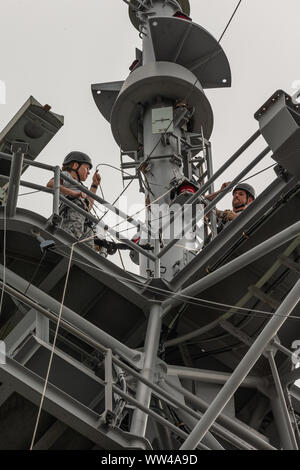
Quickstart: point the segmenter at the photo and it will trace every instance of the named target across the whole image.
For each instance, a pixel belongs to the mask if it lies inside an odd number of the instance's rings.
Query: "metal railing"
[[[128,403],[134,406],[155,420],[169,429],[176,435],[186,441],[188,434],[148,407],[145,406],[133,397],[113,384],[112,375],[112,364],[115,364],[128,374],[147,386],[151,390],[153,394],[161,399],[175,410],[180,409],[198,421],[202,418],[202,414],[194,410],[178,399],[171,395],[169,391],[145,378],[141,373],[118,358],[111,349],[104,346],[90,337],[75,326],[61,318],[61,327],[94,348],[98,351],[103,354],[105,379],[102,383],[104,390],[104,398],[105,406],[104,413],[99,416],[99,423],[108,424],[112,418],[113,412],[113,393],[117,394]],[[213,432],[220,437],[228,442],[241,449],[252,449],[254,444],[257,449],[271,450],[275,448],[241,422],[233,418],[221,415],[221,419],[225,426],[215,422],[212,426]],[[0,285],[8,294],[12,295],[23,303],[36,310],[43,315],[53,321],[57,321],[58,315],[46,308],[30,299],[12,287],[5,285],[0,281]],[[196,396],[179,386],[178,391],[192,403],[200,405],[200,408],[207,408],[210,406]],[[161,384],[174,385],[161,377]],[[199,449],[208,449],[205,445],[199,443]],[[233,429],[236,434],[233,434]]]
[[[120,236],[118,232],[114,230],[71,201],[60,193],[60,180],[62,179],[70,182],[79,188],[85,194],[104,206],[110,211],[114,212],[117,216],[134,225],[138,228],[142,230],[142,223],[137,221],[102,198],[98,196],[83,186],[62,173],[59,166],[53,166],[33,161],[23,158],[19,158],[19,152],[12,155],[0,153],[0,159],[5,159],[16,163],[16,165],[12,165],[10,176],[0,175],[0,180],[9,182],[8,188],[13,187],[15,195],[13,201],[10,201],[9,208],[8,217],[12,217],[16,214],[16,209],[18,189],[19,185],[53,195],[53,205],[52,216],[59,216],[59,202],[61,202],[85,216],[89,221],[101,227],[104,231],[109,233],[113,236],[127,245],[131,249],[139,253],[155,262],[156,257],[130,240]],[[21,180],[19,176],[23,164],[54,172],[54,185],[53,189],[48,188],[37,184]]]
[[[20,147],[11,155],[0,152],[0,158],[12,161],[10,176],[0,175],[0,179],[9,182],[8,188],[9,194],[14,194],[14,198],[8,202],[9,206],[8,217],[13,217],[16,211],[17,197],[19,185],[54,195],[53,196],[53,209],[52,213],[54,217],[59,215],[59,203],[60,201],[82,214],[92,223],[97,224],[106,232],[126,244],[129,248],[156,263],[163,256],[178,242],[178,239],[174,239],[166,246],[160,249],[157,253],[153,254],[145,250],[141,247],[125,237],[121,236],[118,232],[79,207],[60,193],[60,179],[70,182],[79,188],[81,192],[92,198],[125,221],[130,223],[138,229],[148,234],[147,229],[142,222],[127,214],[81,185],[66,175],[62,173],[58,166],[53,166],[37,162],[24,158],[24,150]],[[231,191],[233,187],[253,169],[270,151],[268,146],[235,178],[230,185],[205,207],[201,214],[197,213],[185,228],[181,236],[182,237],[205,216]],[[212,186],[216,179],[222,175],[243,153],[261,134],[259,130],[251,136],[197,192],[187,200],[185,205],[196,205],[203,196],[206,191]],[[22,164],[39,168],[45,170],[52,171],[54,175],[54,185],[53,189],[47,188],[43,186],[21,180],[20,179]],[[161,233],[178,219],[182,217],[182,212],[178,210],[178,213],[171,213],[170,220],[158,231]]]

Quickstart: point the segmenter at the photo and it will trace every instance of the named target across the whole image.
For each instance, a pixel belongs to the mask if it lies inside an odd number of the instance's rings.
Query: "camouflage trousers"
[[[87,222],[86,218],[81,214],[75,210],[66,206],[61,212],[61,215],[63,219],[61,224],[61,228],[71,235],[79,240],[83,240],[87,238],[93,237],[95,235],[91,227],[88,226],[86,222]],[[94,241],[95,240],[91,239],[84,242],[84,243],[94,250]]]

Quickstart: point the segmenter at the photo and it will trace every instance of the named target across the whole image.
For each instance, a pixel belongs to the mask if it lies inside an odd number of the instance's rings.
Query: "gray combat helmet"
[[[82,152],[76,151],[72,151],[66,156],[63,162],[63,165],[67,165],[72,162],[77,162],[81,164],[86,163],[90,165],[90,170],[93,167],[91,158],[86,154]]]
[[[235,191],[239,190],[243,190],[247,192],[246,193],[254,199],[256,198],[256,193],[254,188],[250,185],[246,183],[240,183],[234,188],[232,193],[234,196]]]

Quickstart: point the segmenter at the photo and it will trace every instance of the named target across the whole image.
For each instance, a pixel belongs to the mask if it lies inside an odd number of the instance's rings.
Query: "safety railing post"
[[[59,216],[59,211],[60,197],[59,199],[60,191],[60,167],[58,166],[56,166],[54,172],[54,183],[53,190],[54,188],[53,201],[53,215],[55,216]]]
[[[105,355],[105,411],[104,415],[105,417],[105,421],[107,422],[111,420],[113,415],[113,391],[112,368],[112,350],[108,349]]]
[[[13,142],[11,148],[12,153],[13,153],[10,172],[7,200],[7,217],[14,217],[16,213],[17,199],[18,199],[20,182],[23,163],[24,157],[28,150],[28,144],[23,142]]]

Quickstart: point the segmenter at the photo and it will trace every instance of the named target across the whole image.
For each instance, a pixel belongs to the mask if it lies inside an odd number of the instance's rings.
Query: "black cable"
[[[277,165],[277,163],[275,163],[271,165],[248,177],[240,181],[238,184],[240,184],[260,174]]]
[[[48,251],[44,250],[43,254],[35,270],[31,279],[28,284],[24,293],[24,295],[25,297],[28,291],[28,290],[32,284],[40,268],[42,263],[44,260],[47,253],[47,252]]]
[[[238,9],[241,4],[242,0],[240,0],[233,13],[225,28],[218,41],[218,43],[220,43],[227,30],[235,15]]]
[[[228,308],[236,310],[241,308],[234,306],[226,306],[228,307],[213,306],[202,303],[205,302],[209,302],[219,306],[219,303],[215,303],[212,301],[207,301],[204,299],[199,300],[199,302],[190,300],[185,300],[184,298],[180,300],[182,300],[184,304],[188,303],[189,304],[208,309],[212,309],[216,311],[228,312]],[[124,278],[120,276],[115,277],[127,282],[140,285],[140,286],[160,295],[169,298],[170,292],[164,290],[156,287],[150,286],[146,284],[136,281],[132,281],[128,279]],[[260,318],[273,317],[277,313],[267,312],[253,312],[249,307],[249,312],[247,308],[244,312],[233,312],[234,315],[251,316]],[[85,263],[80,260],[73,257],[74,262],[84,265],[92,269],[102,271],[102,270],[92,265]],[[52,252],[68,258],[70,257],[65,254],[51,249]],[[288,315],[287,319],[294,319],[299,321],[300,317],[292,315]],[[283,317],[286,317],[286,315],[279,315]],[[178,293],[178,297],[180,297],[180,293]]]
[[[34,190],[36,191],[26,192],[28,193],[19,194],[18,197],[24,196],[40,192],[43,192],[39,190]]]
[[[219,45],[221,41],[228,28],[234,17],[242,1],[243,0],[240,0],[231,17],[225,28],[218,41]],[[188,101],[199,79],[197,78],[192,87],[191,88],[191,92],[185,97],[184,102]],[[155,146],[147,158],[150,158],[158,146],[161,141],[161,137]],[[164,136],[166,135],[169,129],[174,122],[174,118],[173,118],[163,135]],[[208,59],[203,66],[204,67],[206,66],[209,61],[209,57]],[[211,57],[215,54],[213,53],[212,52]]]
[[[120,198],[127,190],[134,180],[132,179],[129,183],[122,191],[112,204],[113,205],[117,204],[116,203]],[[104,214],[99,220],[99,221],[103,221],[102,220],[104,217],[109,211],[108,209]]]

